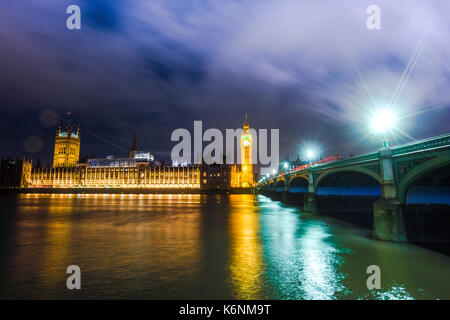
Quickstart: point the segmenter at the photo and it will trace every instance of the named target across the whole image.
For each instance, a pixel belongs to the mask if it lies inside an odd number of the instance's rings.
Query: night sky
[[[308,145],[316,145],[323,155],[368,152],[380,146],[380,140],[367,132],[368,116],[372,111],[390,100],[409,62],[414,64],[394,108],[401,117],[398,129],[390,139],[394,145],[450,132],[450,2],[446,0],[423,1],[339,0],[304,1],[296,0],[216,0],[212,1],[182,0],[41,0],[0,1],[0,156],[29,155],[50,163],[57,117],[81,125],[83,130],[81,154],[99,157],[110,155],[125,156],[131,144],[133,132],[137,132],[139,149],[153,152],[158,159],[168,160],[172,146],[170,135],[175,128],[193,129],[193,120],[203,120],[203,128],[241,128],[247,111],[250,126],[256,128],[280,128],[281,157],[289,154],[292,159]],[[66,29],[66,8],[71,4],[80,5],[82,30]],[[372,4],[380,5],[382,29],[369,31],[366,26],[367,7]],[[416,51],[417,59],[411,60]],[[71,117],[64,115],[71,110]]]

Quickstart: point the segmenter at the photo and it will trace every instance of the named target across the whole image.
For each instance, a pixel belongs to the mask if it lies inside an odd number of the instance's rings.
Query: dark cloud
[[[80,2],[79,6],[83,9],[83,24],[86,26],[98,29],[104,31],[112,32],[116,32],[120,30],[121,24],[121,10],[126,10],[126,7],[124,1],[116,0],[112,1],[108,0],[86,0]]]
[[[63,113],[72,109],[72,122],[81,123],[83,130],[82,153],[99,156],[111,154],[124,155],[131,142],[133,132],[137,131],[140,148],[152,151],[167,159],[171,148],[170,135],[175,128],[192,128],[194,120],[204,120],[204,128],[215,127],[222,129],[241,126],[245,111],[249,114],[249,123],[257,128],[280,128],[281,152],[293,156],[308,144],[318,144],[324,153],[358,153],[376,148],[380,142],[367,134],[367,116],[374,108],[389,101],[413,53],[424,35],[426,41],[397,103],[398,110],[402,117],[402,131],[393,139],[399,142],[446,133],[450,122],[450,48],[447,43],[450,36],[449,2],[445,0],[429,2],[404,0],[395,2],[384,0],[377,1],[382,10],[382,30],[370,31],[365,27],[366,9],[373,2],[340,0],[319,2],[288,0],[209,1],[145,0],[49,1],[39,2],[25,0],[0,3],[0,107],[1,155],[31,153],[48,161],[51,157],[54,129],[49,114],[65,118]],[[82,30],[70,31],[65,28],[66,9],[69,4],[79,4],[82,12]]]

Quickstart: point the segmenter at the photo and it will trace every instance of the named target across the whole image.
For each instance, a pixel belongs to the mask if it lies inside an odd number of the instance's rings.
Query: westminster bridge
[[[393,241],[405,241],[418,242],[425,241],[450,243],[448,224],[450,220],[450,134],[444,135],[395,147],[386,148],[364,155],[351,158],[308,165],[267,178],[258,183],[257,192],[283,202],[292,202],[302,205],[305,212],[329,214],[335,217],[368,227],[373,228],[373,235],[379,239]]]

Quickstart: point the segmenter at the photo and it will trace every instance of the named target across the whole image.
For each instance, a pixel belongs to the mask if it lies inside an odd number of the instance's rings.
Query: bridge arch
[[[285,183],[284,179],[279,179],[276,184],[276,191],[279,192],[283,192],[285,188]]]
[[[375,173],[366,169],[360,168],[357,170],[331,170],[321,175],[317,178],[315,186],[317,195],[329,195],[352,196],[381,196],[381,188],[380,184],[381,178]]]
[[[285,179],[284,177],[280,177],[282,178],[277,178],[276,180],[277,184],[278,182],[283,181],[284,183]]]
[[[369,174],[360,170],[329,170],[316,179],[316,204],[317,212],[344,220],[345,221],[359,225],[366,228],[372,228],[374,221],[373,208],[375,201],[381,198],[381,185],[375,173]]]
[[[298,178],[301,178],[307,181],[307,182],[309,181],[308,174],[304,172],[303,173],[290,176],[289,180],[288,181],[288,185],[290,185],[293,181],[294,180]]]
[[[304,176],[300,176],[300,175],[291,178],[288,184],[288,191],[291,193],[306,193],[308,190],[308,183],[309,185],[308,179]]]
[[[365,168],[359,167],[354,167],[356,168],[349,167],[351,168],[343,168],[331,170],[329,170],[321,174],[316,178],[315,185],[315,187],[316,191],[318,187],[321,183],[325,179],[331,175],[340,174],[354,173],[359,174],[363,176],[368,176],[375,180],[380,186],[382,181],[381,176],[376,173],[375,172]]]
[[[436,175],[441,175],[437,178],[446,179],[448,174],[448,170],[441,170],[443,169],[450,168],[450,151],[448,151],[443,155],[438,156],[418,165],[409,171],[400,181],[398,185],[398,195],[399,199],[402,204],[406,204],[406,198],[409,190],[413,185],[416,182],[430,174],[434,172],[440,172]]]

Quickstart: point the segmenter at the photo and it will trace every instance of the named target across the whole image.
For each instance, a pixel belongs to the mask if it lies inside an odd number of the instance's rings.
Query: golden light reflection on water
[[[199,233],[201,229],[198,208],[200,200],[200,195],[153,195],[54,194],[50,195],[24,195],[20,197],[21,205],[19,209],[20,225],[14,239],[16,248],[11,264],[25,266],[33,264],[34,270],[17,270],[13,267],[9,268],[9,278],[21,283],[29,276],[37,280],[42,288],[51,287],[53,291],[64,290],[67,266],[75,264],[80,266],[86,279],[85,288],[98,293],[108,293],[111,289],[104,286],[105,274],[110,277],[109,281],[116,281],[141,290],[173,282],[174,292],[169,291],[164,294],[176,297],[176,285],[185,282],[188,288],[188,282],[194,283],[199,275],[201,249]],[[37,258],[40,262],[35,264]]]
[[[42,252],[43,263],[42,267],[47,269],[47,275],[44,277],[40,277],[40,281],[42,284],[59,282],[60,277],[57,270],[64,270],[69,264],[67,260],[69,242],[71,237],[72,225],[56,220],[48,223],[45,232],[45,241],[51,244],[48,248]],[[58,214],[62,212],[68,212],[67,208],[60,206],[54,207],[50,206],[49,215]],[[54,270],[50,272],[49,270]]]
[[[254,211],[253,195],[230,195],[230,201],[231,205],[229,225],[230,239],[230,259],[229,266],[231,282],[233,290],[237,299],[260,299],[263,271],[261,249],[261,245],[259,237],[259,222],[257,212]]]

